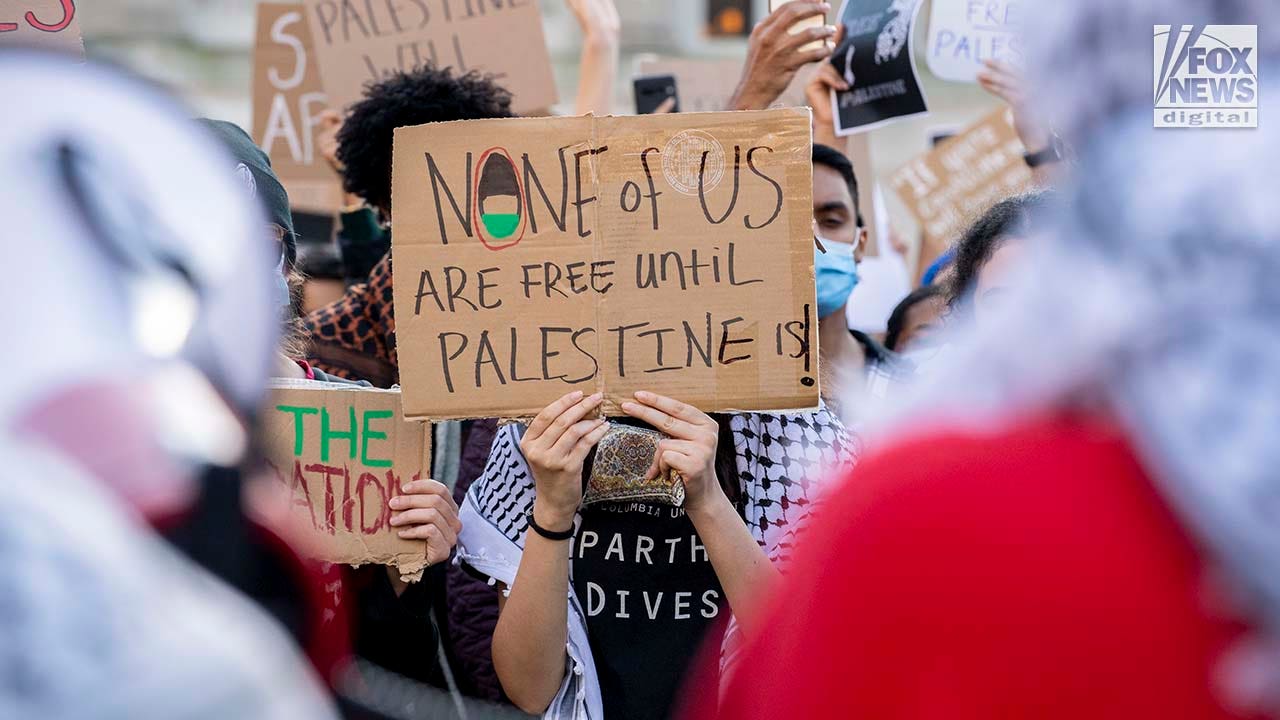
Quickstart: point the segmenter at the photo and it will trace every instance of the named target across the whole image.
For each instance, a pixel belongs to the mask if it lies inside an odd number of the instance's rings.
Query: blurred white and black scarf
[[[998,318],[982,328],[958,328],[956,362],[924,381],[913,401],[888,417],[889,431],[919,431],[922,427],[1000,425],[1044,407],[1085,404],[1103,408],[1121,421],[1163,495],[1216,565],[1227,571],[1244,612],[1263,633],[1244,652],[1251,660],[1240,683],[1254,688],[1246,702],[1271,708],[1280,689],[1280,191],[1280,84],[1266,81],[1280,70],[1280,4],[1270,0],[1152,0],[1138,4],[1078,0],[1068,3],[1044,3],[1028,33],[1030,91],[1042,118],[1073,146],[1079,159],[1058,191],[1062,206],[1031,245],[1029,264]],[[1253,57],[1262,80],[1258,130],[1153,129],[1153,25],[1181,22],[1258,25],[1259,47]]]

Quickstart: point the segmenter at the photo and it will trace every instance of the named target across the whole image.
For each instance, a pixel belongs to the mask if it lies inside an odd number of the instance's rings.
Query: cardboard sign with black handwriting
[[[418,580],[427,561],[425,541],[401,539],[391,524],[390,499],[401,493],[402,483],[430,477],[430,424],[403,420],[399,391],[352,387],[323,383],[282,381],[273,387],[264,420],[264,445],[269,464],[290,494],[295,527],[301,528],[298,538],[305,553],[320,560],[355,565],[368,563],[395,565],[405,579]]]
[[[1029,190],[1033,182],[1032,174],[1023,158],[1025,151],[1012,124],[1011,110],[1002,106],[966,129],[913,159],[893,173],[889,180],[891,186],[919,221],[924,237],[919,267],[925,267],[940,255],[979,216],[1000,200]]]
[[[84,57],[84,49],[75,0],[0,0],[0,47],[11,46],[23,46],[67,52],[80,57]]]
[[[537,0],[304,0],[308,9],[324,86],[334,107],[345,107],[361,98],[364,85],[398,71],[410,71],[429,63],[461,72],[476,70],[495,75],[495,81],[513,93],[513,108],[517,113],[545,109],[558,101]]]
[[[797,409],[817,406],[818,372],[814,300],[810,113],[806,108],[756,112],[465,121],[401,128],[395,134],[393,185],[393,263],[398,346],[406,416],[418,418],[519,417],[532,415],[571,390],[604,391],[606,414],[640,389],[666,394],[708,411]]]
[[[316,143],[316,126],[321,114],[328,108],[328,100],[322,86],[316,65],[311,32],[304,6],[300,3],[262,3],[257,6],[257,34],[254,49],[253,104],[253,138],[270,156],[273,169],[287,190],[292,207],[317,212],[334,212],[342,206],[342,195],[337,176],[320,155]]]

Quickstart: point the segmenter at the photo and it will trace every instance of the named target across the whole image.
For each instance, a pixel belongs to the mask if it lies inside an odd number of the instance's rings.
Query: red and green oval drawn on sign
[[[475,178],[473,218],[474,228],[482,244],[488,249],[499,250],[514,246],[522,240],[526,227],[523,189],[513,160],[505,148],[493,147],[482,153],[477,164],[478,169]]]

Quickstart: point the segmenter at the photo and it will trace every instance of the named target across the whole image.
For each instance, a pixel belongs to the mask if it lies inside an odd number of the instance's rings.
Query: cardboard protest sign
[[[636,76],[661,75],[675,76],[680,108],[685,112],[708,112],[725,110],[742,73],[744,62],[740,59],[696,59],[674,58],[652,55],[640,58],[636,64]],[[786,90],[772,107],[797,107],[806,105],[804,88],[815,67],[811,65],[801,69]]]
[[[809,111],[801,108],[756,112],[463,121],[396,129],[393,167],[394,279],[398,347],[406,417],[529,417],[568,391],[604,392],[606,414],[639,389],[666,394],[710,411],[795,409],[815,406],[818,400]]]
[[[838,18],[844,29],[844,38],[830,60],[850,86],[850,90],[831,93],[832,111],[837,134],[842,135],[868,130],[891,121],[928,112],[927,103],[919,81],[911,46],[920,0],[845,0]]]
[[[1022,52],[1020,30],[1024,0],[933,0],[928,35],[927,63],[932,72],[945,80],[973,83],[985,60],[993,59],[1022,65]]]
[[[342,194],[338,178],[319,155],[316,145],[316,128],[320,115],[329,107],[316,65],[310,28],[304,6],[300,3],[262,3],[257,6],[257,30],[254,49],[253,108],[253,138],[270,157],[274,170],[289,194],[291,206],[317,212],[333,212],[342,206]]]
[[[279,382],[273,387],[264,420],[265,449],[268,462],[290,494],[294,520],[304,529],[300,538],[304,551],[319,560],[354,565],[369,563],[395,565],[406,579],[418,579],[427,562],[425,541],[400,539],[390,523],[390,499],[400,493],[401,484],[430,476],[430,424],[402,420],[399,391],[309,382]]]
[[[907,163],[891,175],[890,185],[919,221],[924,237],[919,265],[924,268],[940,255],[967,226],[999,200],[1029,190],[1032,185],[1032,174],[1023,158],[1025,150],[1013,127],[1011,111],[1002,106],[971,126]]]
[[[84,57],[84,48],[75,0],[0,0],[0,47],[11,46],[26,46],[71,53],[80,57]]]
[[[375,2],[355,0],[303,0],[308,8],[321,76],[333,107],[345,107],[361,98],[364,85],[398,71],[410,71],[428,63],[462,72],[476,70],[495,75],[495,81],[513,93],[513,109],[518,112],[546,109],[558,101],[537,0],[414,0],[410,2]]]

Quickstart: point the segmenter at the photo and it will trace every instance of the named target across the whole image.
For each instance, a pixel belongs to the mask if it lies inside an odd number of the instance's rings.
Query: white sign
[[[1155,25],[1154,33],[1154,127],[1257,128],[1259,100],[1257,41],[1257,25]]]
[[[992,59],[1022,65],[1021,29],[1024,0],[933,0],[928,37],[927,64],[934,74],[948,81],[973,83],[985,60]]]

